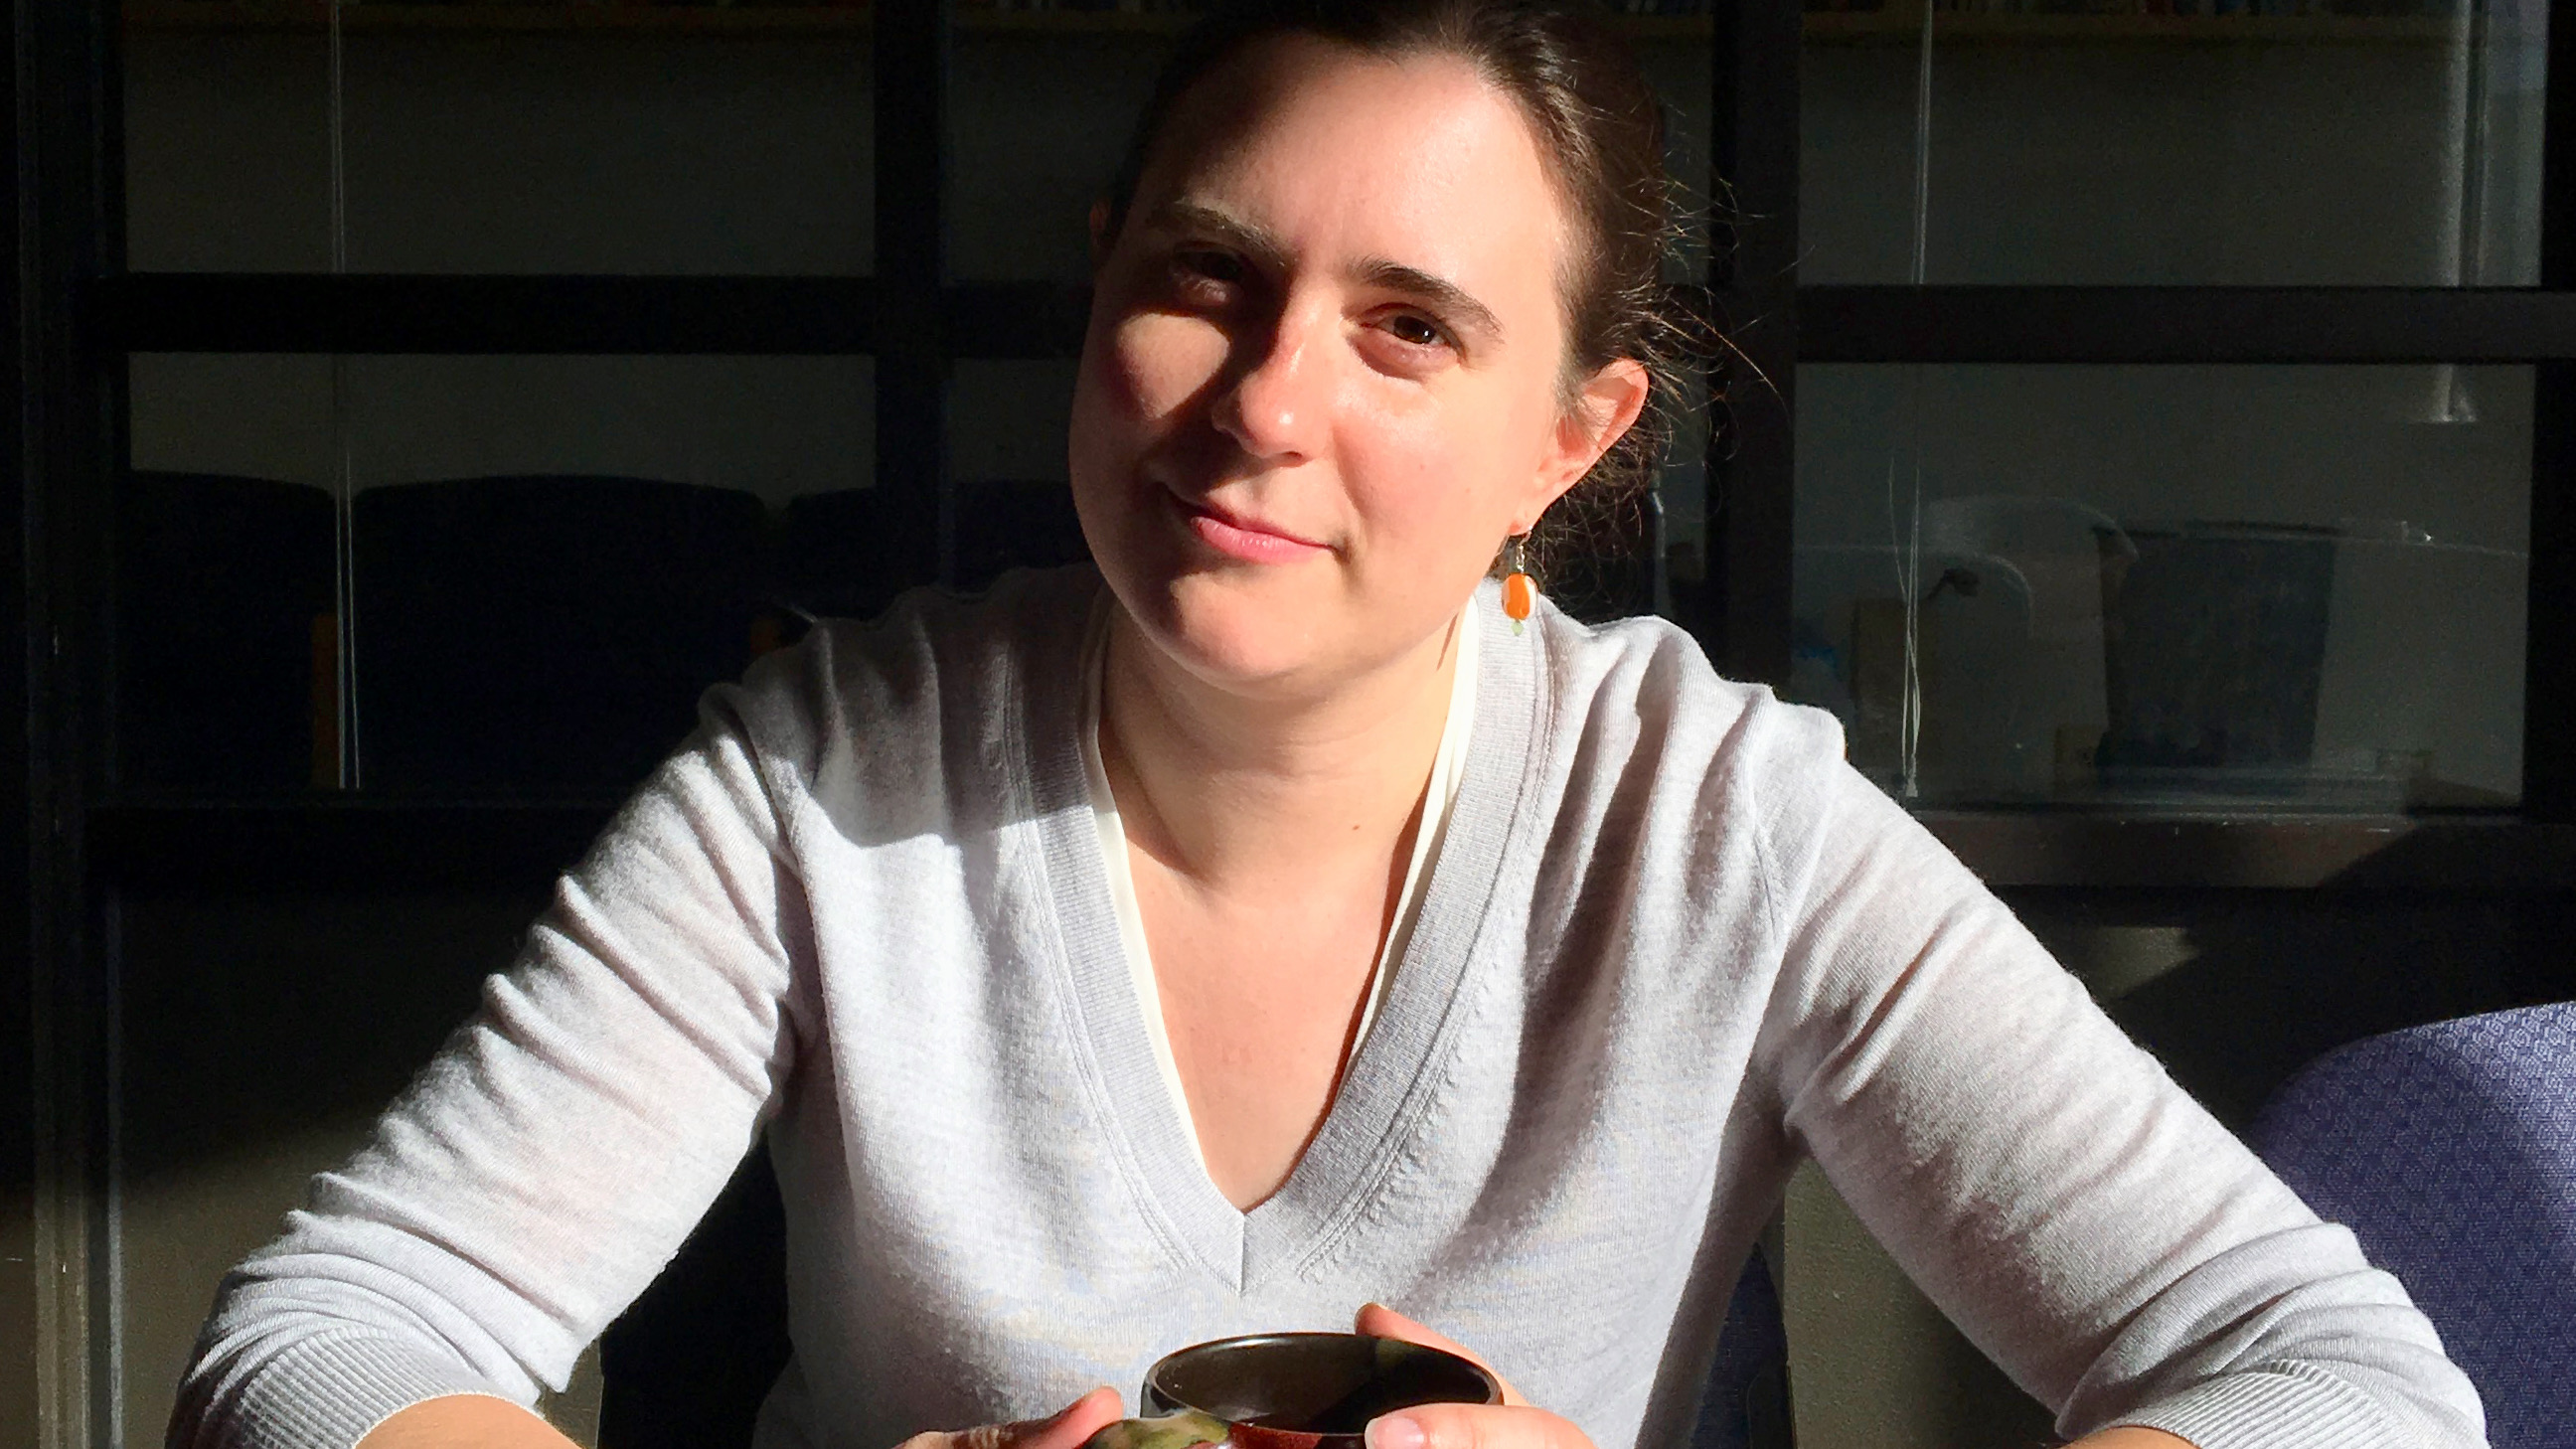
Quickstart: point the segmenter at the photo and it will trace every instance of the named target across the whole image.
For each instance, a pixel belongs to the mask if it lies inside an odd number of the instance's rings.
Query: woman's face
[[[1237,688],[1328,686],[1394,660],[1443,629],[1509,535],[1526,530],[1634,417],[1645,390],[1641,368],[1617,363],[1566,406],[1561,291],[1567,226],[1532,130],[1513,102],[1455,56],[1386,59],[1309,37],[1258,42],[1198,82],[1174,107],[1117,236],[1103,239],[1069,442],[1074,496],[1096,558],[1130,614],[1161,650],[1204,679]]]

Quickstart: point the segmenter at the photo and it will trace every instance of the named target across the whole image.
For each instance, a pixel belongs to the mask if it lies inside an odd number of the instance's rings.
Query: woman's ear
[[[1533,519],[1588,474],[1596,462],[1635,424],[1650,397],[1652,381],[1644,366],[1633,359],[1619,358],[1603,366],[1587,379],[1558,423],[1551,448],[1536,480],[1539,495],[1530,515]]]
[[[1105,262],[1114,239],[1108,233],[1110,209],[1108,200],[1104,198],[1094,201],[1089,210],[1087,219],[1089,246],[1089,262],[1092,270],[1096,275]]]

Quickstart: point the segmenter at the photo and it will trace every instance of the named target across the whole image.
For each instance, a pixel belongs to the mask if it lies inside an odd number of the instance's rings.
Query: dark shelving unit
[[[351,800],[244,804],[134,803],[99,807],[91,812],[88,844],[92,867],[101,877],[142,889],[306,891],[402,884],[506,889],[540,885],[571,865],[612,817],[615,801],[440,803]]]
[[[945,0],[798,7],[366,4],[345,12],[353,30],[867,36],[877,78],[874,276],[452,276],[128,272],[124,267],[120,42],[127,30],[316,32],[328,11],[311,0],[130,0],[123,10],[17,0],[12,73],[14,192],[10,444],[18,587],[0,609],[14,640],[0,683],[10,714],[7,767],[10,980],[0,992],[0,1181],[51,1207],[53,1259],[80,1269],[34,1293],[0,1290],[0,1342],[39,1343],[50,1388],[0,1391],[0,1442],[111,1448],[113,1372],[98,1356],[100,1307],[114,1299],[102,1152],[115,973],[106,926],[120,891],[351,891],[425,884],[533,890],[579,856],[615,801],[403,800],[321,792],[246,803],[165,798],[112,783],[108,499],[127,460],[125,362],[130,353],[874,356],[877,478],[894,536],[925,578],[959,573],[958,493],[948,460],[949,376],[960,360],[1071,358],[1079,349],[1087,294],[1060,281],[963,282],[948,273],[952,49],[977,34],[1172,34],[1171,16],[972,11]],[[2536,367],[2524,802],[2513,810],[2392,816],[2049,808],[1925,811],[1923,823],[1996,887],[2061,900],[2283,893],[2478,900],[2524,912],[2533,941],[2563,940],[2576,903],[2576,0],[2551,3],[2540,288],[1798,286],[1799,48],[1813,38],[1867,45],[1911,40],[1920,11],[1816,15],[1764,0],[1625,23],[1644,42],[1711,47],[1713,193],[1726,198],[1709,284],[1681,299],[1725,327],[1733,345],[1711,379],[1724,398],[1709,452],[1708,580],[1674,609],[1729,674],[1781,685],[1790,671],[1797,367],[1799,363],[2510,363]],[[2255,39],[2410,45],[2437,39],[2420,20],[1972,15],[1945,18],[1945,35],[1998,45],[2083,38],[2162,45]],[[0,1220],[0,1262],[33,1259],[35,1217]],[[2576,991],[2576,968],[2561,968],[2537,989]]]
[[[2576,666],[2576,513],[2568,498],[2576,434],[2576,103],[2549,107],[2542,288],[1957,286],[1797,286],[1798,47],[1809,38],[1863,42],[1910,37],[1920,12],[1803,14],[1792,4],[1722,6],[1713,17],[1632,17],[1623,22],[1645,42],[1712,45],[1714,192],[1726,197],[1709,285],[1677,299],[1725,327],[1732,347],[1711,377],[1725,397],[1710,448],[1709,585],[1677,600],[1676,612],[1731,675],[1780,683],[1788,673],[1796,370],[1799,363],[2524,363],[2538,365],[2525,804],[2506,814],[2453,819],[2304,816],[2267,811],[2181,821],[2157,813],[2002,809],[1927,814],[1944,840],[1997,885],[2411,888],[2423,878],[2552,898],[2575,892],[2576,739],[2566,701]],[[1172,33],[1171,15],[980,11],[937,0],[899,0],[874,7],[677,8],[372,5],[356,24],[381,29],[859,31],[870,35],[877,77],[876,275],[867,277],[137,274],[118,269],[113,189],[45,151],[32,193],[55,224],[87,207],[92,257],[53,274],[69,291],[19,341],[55,443],[31,477],[68,509],[29,509],[28,559],[51,562],[55,607],[77,637],[96,539],[74,504],[114,469],[121,439],[118,360],[130,352],[873,355],[877,360],[877,466],[898,533],[926,576],[955,576],[957,504],[947,478],[947,373],[962,359],[1066,359],[1078,352],[1088,292],[1056,281],[956,283],[946,272],[950,52],[960,33]],[[572,818],[599,819],[569,806],[313,800],[243,805],[131,804],[109,790],[71,812],[43,879],[100,883],[186,874],[227,831],[354,879],[374,861],[413,870],[460,852],[467,873],[552,870]],[[2055,38],[2412,41],[2425,25],[2336,18],[1944,16],[1944,34],[1997,43]],[[50,721],[77,799],[101,790],[95,735],[72,726],[108,696],[91,650],[69,643]],[[54,56],[61,108],[96,125],[89,167],[113,164],[114,130],[80,100],[114,95],[115,28],[103,22]],[[134,0],[125,24],[152,29],[315,29],[321,5]],[[2576,17],[2553,5],[2550,73],[2576,77]],[[2423,864],[2372,865],[2399,842]],[[63,400],[97,399],[66,419]]]

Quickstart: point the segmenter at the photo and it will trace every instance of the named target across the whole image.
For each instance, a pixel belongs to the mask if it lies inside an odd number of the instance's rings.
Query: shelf
[[[867,35],[873,13],[866,3],[714,5],[568,0],[563,3],[411,3],[350,0],[339,9],[343,33],[610,33],[721,36]],[[1944,11],[1935,14],[1935,43],[2444,43],[2456,33],[2450,17],[2014,14]],[[328,28],[328,0],[124,0],[125,29],[139,33],[316,33]],[[956,23],[962,32],[1001,35],[1174,35],[1196,20],[1188,11],[1010,10],[960,7]],[[1921,10],[1808,11],[1802,18],[1806,39],[1819,44],[1907,44],[1920,36]],[[1619,15],[1612,23],[1632,40],[1645,44],[1706,42],[1714,32],[1708,15]]]
[[[130,273],[93,282],[85,301],[99,334],[124,351],[250,352],[861,355],[876,349],[878,305],[873,277],[517,275],[328,275],[304,273]],[[1044,298],[1025,289],[986,310],[1002,309],[988,327],[1010,320],[1009,305],[1036,307]],[[1032,313],[1032,325],[1054,340],[1066,331],[1060,316]]]
[[[1054,10],[1008,10],[962,7],[956,11],[956,27],[963,32],[993,34],[1111,34],[1178,35],[1200,17],[1188,11]],[[1713,21],[1709,15],[1614,15],[1608,18],[1616,31],[1638,42],[1708,41],[1713,33]]]
[[[1031,35],[1123,35],[1176,36],[1199,17],[1185,12],[1050,10],[995,10],[962,8],[956,11],[956,29],[970,33]]]
[[[578,3],[460,4],[387,3],[359,0],[341,6],[340,21],[343,34],[424,33],[612,33],[729,36],[865,34],[871,29],[871,10],[865,5],[702,5]],[[329,28],[330,6],[326,0],[123,0],[123,23],[128,33],[319,33]]]
[[[1924,811],[1917,817],[1994,888],[2348,890],[2503,896],[2576,892],[2576,826],[2534,824],[2509,816],[2213,815],[2185,818],[2049,811],[2007,812]]]
[[[316,800],[262,804],[134,804],[99,807],[89,811],[86,841],[91,877],[102,883],[126,888],[295,892],[309,890],[447,888],[541,889],[580,856],[615,811],[614,802],[492,803],[412,803]]]
[[[2441,16],[2034,14],[1941,11],[1934,14],[1934,44],[2101,43],[2439,44],[2451,39],[2456,29],[2452,18]],[[1922,11],[1910,9],[1863,12],[1809,12],[1802,17],[1805,37],[1809,43],[1911,45],[1922,33]]]
[[[879,304],[873,278],[374,275],[291,273],[133,273],[92,282],[84,302],[109,344],[128,351],[422,353],[731,353],[844,356],[877,350]],[[2576,358],[2576,294],[2518,288],[1818,285],[1799,289],[1799,355],[1802,364],[2385,365],[2437,362],[2516,365]],[[1042,359],[1078,357],[1089,312],[1088,288],[1077,282],[958,281],[944,291],[942,310],[951,356]],[[1675,304],[1705,319],[1723,302],[1694,287],[1674,288]]]
[[[865,3],[715,5],[636,3],[631,0],[564,0],[560,3],[412,3],[351,0],[340,7],[343,33],[452,32],[624,32],[723,35],[866,33],[872,26],[871,7]],[[319,32],[329,25],[328,0],[124,0],[125,28],[145,32]],[[1176,35],[1197,19],[1190,11],[1014,10],[959,7],[956,28],[969,33],[1044,35]],[[1712,31],[1706,16],[1625,16],[1614,19],[1622,31],[1638,39],[1706,39]]]
[[[2498,287],[2055,285],[1965,285],[1822,284],[1798,286],[1798,356],[1801,363],[2037,363],[2115,365],[2518,363],[2576,357],[2576,294]]]

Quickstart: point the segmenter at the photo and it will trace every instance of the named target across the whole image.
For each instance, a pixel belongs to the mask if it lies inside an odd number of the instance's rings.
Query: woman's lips
[[[1182,509],[1192,531],[1205,544],[1230,558],[1253,563],[1286,563],[1308,559],[1326,551],[1325,547],[1266,525],[1201,504],[1182,502]]]

